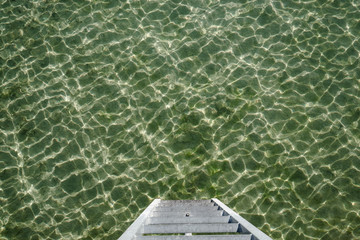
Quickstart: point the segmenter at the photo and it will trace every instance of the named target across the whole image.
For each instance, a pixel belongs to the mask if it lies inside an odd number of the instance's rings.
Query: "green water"
[[[170,199],[199,199],[217,197],[274,239],[360,239],[360,60],[360,2],[356,0],[313,1],[269,0],[198,0],[120,1],[0,0],[0,239],[117,239],[146,206],[155,198]]]

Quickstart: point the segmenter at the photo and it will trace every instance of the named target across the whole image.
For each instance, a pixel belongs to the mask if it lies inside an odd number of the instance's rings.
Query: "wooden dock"
[[[232,210],[216,198],[208,200],[165,200],[155,199],[134,222],[123,234],[118,240],[209,240],[270,240],[272,239],[257,228]]]

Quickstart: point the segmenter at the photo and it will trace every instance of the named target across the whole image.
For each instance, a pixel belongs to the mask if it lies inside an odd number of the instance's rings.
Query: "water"
[[[19,1],[0,1],[0,15],[0,172],[0,239],[116,239],[154,198],[171,199],[198,199],[216,197],[275,239],[360,239],[360,92],[359,88],[360,4],[357,0],[331,1],[249,0],[207,1],[203,0],[129,1]]]

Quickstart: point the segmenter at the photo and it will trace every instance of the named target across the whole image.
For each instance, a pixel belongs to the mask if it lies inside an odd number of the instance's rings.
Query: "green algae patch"
[[[329,121],[318,119],[310,122],[309,122],[308,126],[310,129],[318,131],[325,130],[331,125],[331,122]]]
[[[1,6],[0,57],[0,146],[1,214],[4,227],[0,232],[5,239],[88,239],[93,238],[116,239],[154,198],[169,199],[201,199],[218,197],[274,239],[326,239],[336,235],[340,239],[359,238],[359,190],[358,186],[360,165],[358,160],[359,120],[359,52],[358,29],[359,10],[348,1],[272,1],[270,5],[264,1],[224,0],[215,2],[195,1],[124,1],[116,2],[88,1],[74,2],[44,1],[40,4],[18,1],[4,1]]]
[[[82,187],[81,177],[77,175],[71,175],[71,176],[61,183],[61,187],[68,193],[70,194],[73,193],[80,191]]]

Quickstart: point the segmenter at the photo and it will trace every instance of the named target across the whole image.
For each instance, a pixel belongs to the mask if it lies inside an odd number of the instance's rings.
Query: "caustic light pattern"
[[[360,239],[360,61],[360,5],[358,0],[320,0],[316,1],[274,0],[160,0],[156,1],[54,0],[13,1],[0,0],[0,239],[117,239],[154,198],[169,199],[198,199],[216,197],[274,239]]]

